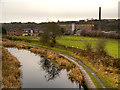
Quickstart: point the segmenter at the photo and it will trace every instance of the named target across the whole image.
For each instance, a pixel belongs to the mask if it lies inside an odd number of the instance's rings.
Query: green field
[[[78,48],[85,49],[85,46],[84,46],[86,42],[88,42],[92,44],[92,47],[94,51],[95,49],[95,45],[98,40],[103,39],[101,38],[88,37],[76,36],[63,36],[59,38],[57,38],[57,42],[62,45],[74,47]],[[110,39],[104,39],[106,43],[106,47],[105,48],[107,52],[110,56],[112,56],[116,58],[118,58],[118,40]],[[25,36],[12,36],[14,37],[23,39],[34,40],[39,40],[40,38],[41,37],[37,37]]]
[[[101,39],[101,38],[86,37],[78,36],[62,36],[62,37],[57,39],[57,41],[58,43],[66,46],[70,46],[77,47],[82,49],[86,49],[85,48],[84,44],[85,46],[85,42],[88,42],[92,44],[92,47],[95,51],[95,45],[97,41]],[[109,55],[114,56],[112,57],[118,58],[118,40],[110,39],[104,39],[106,43],[106,47],[105,48]]]

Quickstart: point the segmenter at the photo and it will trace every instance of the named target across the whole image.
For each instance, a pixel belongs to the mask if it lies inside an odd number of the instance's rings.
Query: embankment
[[[20,80],[20,68],[19,70],[20,66],[20,62],[16,59],[18,58],[16,58],[9,53],[8,50],[7,50],[4,48],[2,48],[2,88],[20,88],[21,87]]]

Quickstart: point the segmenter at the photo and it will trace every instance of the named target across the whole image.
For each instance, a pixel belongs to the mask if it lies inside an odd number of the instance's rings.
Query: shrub
[[[92,46],[90,42],[85,42],[85,47],[86,51],[91,52],[92,50]]]
[[[86,36],[86,30],[82,30],[80,34],[82,36]]]
[[[106,55],[108,53],[105,51],[106,41],[102,39],[100,40],[98,40],[95,47],[96,49],[97,54],[102,55]]]

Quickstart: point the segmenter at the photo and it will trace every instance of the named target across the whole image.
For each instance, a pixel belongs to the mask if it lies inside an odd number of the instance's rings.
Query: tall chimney
[[[99,7],[99,31],[101,31],[101,7]]]

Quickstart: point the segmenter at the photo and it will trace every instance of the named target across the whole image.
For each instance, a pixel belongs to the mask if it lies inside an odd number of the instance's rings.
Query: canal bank
[[[31,46],[28,47],[35,47],[33,46],[29,45]],[[38,48],[40,47],[36,47],[34,48]],[[15,46],[15,45],[14,44],[14,46]]]
[[[21,74],[20,76],[21,73],[20,68],[20,63],[17,59],[17,58],[13,56],[13,55],[9,53],[7,49],[3,48],[2,49],[2,89],[11,88],[21,88],[20,78]]]

